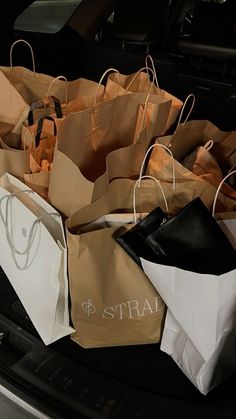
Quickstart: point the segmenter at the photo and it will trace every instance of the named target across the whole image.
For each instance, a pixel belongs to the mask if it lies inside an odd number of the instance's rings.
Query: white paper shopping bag
[[[0,178],[0,263],[31,320],[43,341],[47,345],[75,331],[69,326],[68,294],[67,267],[67,251],[62,222],[60,215],[47,202],[21,182],[7,173]]]
[[[236,367],[235,351],[236,347],[235,321],[236,299],[236,270],[220,275],[201,274],[180,269],[173,266],[164,266],[141,259],[144,271],[161,296],[168,307],[168,313],[165,323],[161,344],[161,349],[170,355],[197,388],[204,394],[228,377]]]

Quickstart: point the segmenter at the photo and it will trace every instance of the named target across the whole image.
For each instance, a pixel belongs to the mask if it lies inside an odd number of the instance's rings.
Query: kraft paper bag
[[[228,132],[222,131],[209,121],[207,120],[192,120],[179,124],[173,135],[165,136],[158,138],[158,142],[162,144],[167,145],[171,148],[173,154],[176,159],[181,162],[187,155],[195,150],[198,146],[203,146],[210,141],[213,141],[213,145],[210,150],[211,154],[216,158],[223,172],[223,175],[226,175],[230,169],[234,167],[236,163],[236,131],[232,131]]]
[[[15,130],[15,133],[19,133],[18,131],[16,132],[16,126],[18,127],[24,122],[28,115],[29,107],[16,90],[0,70],[0,84],[1,90],[0,113],[0,123],[7,123],[12,125]]]
[[[30,152],[18,149],[14,149],[7,146],[4,141],[0,137],[0,176],[7,172],[23,180],[24,174],[30,174]]]
[[[20,139],[21,125],[28,118],[29,107],[17,91],[11,84],[0,70],[0,86],[1,90],[0,113],[0,134],[2,138],[4,138],[5,143],[10,147],[16,148],[19,147]]]
[[[68,252],[68,266],[70,290],[72,323],[76,331],[72,336],[73,340],[85,348],[141,344],[159,342],[160,338],[165,311],[164,304],[143,272],[114,239],[115,231],[121,226],[133,224],[133,203],[131,198],[129,204],[126,199],[125,186],[126,180],[114,180],[111,184],[108,193],[86,207],[83,207],[66,220],[66,225]],[[147,192],[146,184],[137,195],[138,202],[137,209],[146,209],[154,206],[153,190]]]
[[[194,173],[213,185],[218,186],[223,178],[223,168],[221,169],[220,165],[217,160],[215,156],[210,153],[212,148],[214,153],[214,141],[210,141],[202,146],[197,147],[194,151],[187,155],[182,161],[183,166]],[[221,192],[230,198],[236,199],[236,193],[235,189],[228,184],[224,183],[221,188]]]
[[[174,193],[171,194],[170,186],[173,181],[173,160],[170,154],[157,142],[152,148],[146,169],[146,174],[154,177],[161,181],[161,184],[169,186],[168,192],[165,192],[169,206],[174,204],[174,208],[180,209],[195,198],[199,196],[208,209],[211,210],[216,192],[216,187],[213,186],[185,168],[174,158],[174,166],[175,188]],[[232,207],[236,204],[232,201]],[[219,204],[221,201],[221,196],[219,199]]]
[[[53,205],[68,217],[79,208],[88,204],[91,200],[95,180],[106,171],[106,157],[113,150],[128,146],[136,142],[145,144],[147,148],[158,132],[163,133],[168,116],[171,103],[170,101],[161,101],[151,96],[149,100],[155,102],[155,110],[149,118],[145,119],[145,124],[139,120],[139,108],[141,103],[145,103],[147,96],[142,94],[134,95],[130,94],[117,97],[111,100],[97,104],[94,108],[90,108],[83,111],[68,115],[61,124],[58,134],[58,142],[55,151],[49,186],[49,199]]]
[[[147,150],[140,144],[136,144],[119,150],[115,150],[107,156],[107,168],[105,173],[95,181],[94,186],[92,200],[93,201],[99,198],[109,190],[109,187],[115,179],[126,180],[126,184],[132,188],[138,178],[143,174],[153,177],[161,182],[168,205],[169,212],[173,214],[195,198],[199,196],[210,211],[212,208],[216,192],[216,187],[206,182],[198,176],[184,168],[180,163],[173,158],[171,151],[164,146],[156,143]],[[225,202],[228,208],[235,208],[235,202],[221,193],[219,193],[217,204],[217,209],[225,208]],[[129,195],[126,200],[130,200]]]
[[[103,86],[95,83],[91,81],[91,83],[94,83],[94,89],[89,88],[89,80],[83,79],[83,83],[80,78],[80,87],[78,94],[76,98],[71,100],[68,96],[68,87],[66,83],[64,87],[65,89],[63,102],[53,95],[44,97],[42,97],[31,104],[29,112],[28,121],[29,125],[33,125],[33,123],[46,116],[52,116],[55,120],[59,120],[63,117],[73,112],[77,112],[93,106],[98,102],[102,102],[104,100],[104,96],[101,94],[101,90],[103,90]],[[49,88],[47,93],[48,95],[55,90],[56,83],[62,78],[59,76],[53,80]],[[88,90],[87,93],[85,87],[87,82],[88,86]],[[86,96],[82,96],[82,94],[88,94]],[[81,87],[82,83],[83,85],[83,90]]]
[[[33,49],[27,41],[20,39],[13,43],[10,50],[10,66],[0,66],[0,70],[22,97],[27,104],[30,105],[35,101],[49,95],[49,92],[55,96],[62,102],[69,102],[75,99],[79,96],[85,97],[85,103],[88,97],[93,96],[93,99],[96,94],[102,95],[104,91],[104,86],[90,80],[83,78],[79,78],[68,82],[64,76],[57,76],[55,82],[55,77],[42,73],[36,72],[35,62]],[[29,48],[32,58],[32,70],[21,66],[13,66],[13,51],[17,44],[22,44]]]
[[[141,93],[150,94],[160,98],[163,100],[171,100],[171,106],[169,116],[167,122],[166,121],[165,133],[168,132],[176,120],[178,116],[183,105],[182,101],[170,93],[162,89],[157,85],[156,80],[151,81],[148,73],[148,69],[155,76],[155,74],[152,69],[144,68],[137,72],[129,75],[124,75],[116,71],[112,72],[108,75],[104,94],[105,98],[112,98],[118,95]],[[149,113],[152,109],[151,103],[149,107]]]
[[[175,167],[176,189],[177,197],[183,195],[184,197],[185,203],[190,202],[194,197],[199,196],[210,211],[211,210],[217,188],[217,178],[219,183],[218,172],[215,178],[215,185],[208,182],[209,176],[209,170],[208,172],[208,176],[199,176],[185,167],[175,158]],[[168,153],[159,146],[161,138],[158,138],[156,143],[158,147],[154,147],[147,165],[146,174],[151,175],[164,182],[170,182],[172,178],[172,160]],[[232,211],[236,208],[236,202],[234,198],[234,191],[231,197],[223,193],[224,188],[222,188],[217,201],[217,212]],[[174,148],[174,140],[170,149],[175,157],[176,148]],[[164,143],[163,139],[167,140],[168,136],[162,138],[162,143]]]
[[[60,215],[43,199],[21,182],[7,173],[0,178],[0,238],[1,250],[0,263],[32,322],[43,341],[47,345],[65,336],[70,334],[74,331],[69,322],[68,293],[67,262],[67,250],[62,221]]]
[[[213,142],[210,142],[203,145],[199,146],[192,152],[185,157],[182,161],[183,166],[194,173],[198,176],[212,184],[218,186],[222,178],[222,171],[217,161],[214,156],[210,153],[210,149],[213,145]]]
[[[24,67],[5,67],[1,66],[0,70],[14,87],[28,105],[30,105],[35,101],[43,97],[47,96],[49,89],[52,90],[51,86],[55,79],[55,78],[49,75],[32,71]],[[99,97],[103,95],[104,86],[99,86],[93,81],[82,78],[70,81],[65,81],[60,79],[53,85],[53,94],[63,103],[68,103],[68,110],[74,111],[82,109],[92,105],[98,88],[99,88]],[[65,109],[66,105],[64,105]]]

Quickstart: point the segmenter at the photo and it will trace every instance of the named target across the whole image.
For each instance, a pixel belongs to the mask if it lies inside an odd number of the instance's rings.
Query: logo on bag
[[[164,305],[162,300],[156,296],[152,300],[146,299],[142,302],[135,299],[133,300],[128,300],[120,303],[113,306],[108,306],[104,308],[102,315],[103,319],[111,319],[109,320],[116,319],[120,320],[129,319],[136,319],[153,314],[163,309]]]
[[[104,307],[100,315],[104,319],[111,319],[109,320],[116,319],[120,320],[129,319],[136,319],[156,313],[163,310],[164,304],[160,297],[155,297],[152,299],[146,299],[142,301],[135,300],[137,299],[124,301],[118,304]],[[93,304],[91,299],[88,299],[81,304],[82,310],[87,313],[88,317],[96,313],[96,309]]]
[[[86,312],[88,317],[92,314],[95,314],[96,310],[95,306],[93,304],[91,299],[87,299],[89,300],[83,302],[82,305],[82,310]]]

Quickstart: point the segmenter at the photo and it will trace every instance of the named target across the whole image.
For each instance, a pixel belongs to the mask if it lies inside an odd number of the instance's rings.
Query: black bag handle
[[[42,130],[43,128],[43,124],[45,119],[53,121],[54,131],[54,136],[58,135],[57,134],[57,126],[54,118],[50,116],[47,116],[40,118],[37,124],[37,129],[35,139],[35,147],[38,147],[40,142]]]
[[[53,104],[56,116],[56,118],[62,118],[63,114],[62,115],[62,110],[60,100],[54,96],[48,96],[50,97],[46,97],[33,102],[30,107],[28,115],[28,122],[29,126],[33,125],[34,123],[34,115],[33,117],[34,110],[39,109],[43,109],[43,108],[47,109],[49,106],[49,105]]]

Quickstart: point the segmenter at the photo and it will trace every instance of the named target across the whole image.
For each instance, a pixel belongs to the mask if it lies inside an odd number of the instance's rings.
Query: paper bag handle
[[[113,68],[108,68],[102,75],[98,83],[97,90],[96,88],[96,93],[94,99],[93,108],[95,108],[97,103],[97,98],[100,85],[101,85],[104,78],[109,72],[116,72],[119,76],[120,78],[120,73],[117,69]],[[118,84],[117,96],[118,96],[119,88],[120,88],[120,84]]]
[[[159,180],[158,181],[155,177],[148,175],[144,175],[135,182],[133,194],[133,204],[134,220],[134,224],[138,223],[137,222],[137,218],[136,203],[136,192],[137,186],[139,189],[141,182],[141,180],[146,179],[150,179],[154,180],[157,184],[161,191],[166,208],[167,214],[169,211],[169,210],[166,197],[163,189]]]
[[[29,261],[29,257],[30,249],[34,240],[36,231],[35,228],[37,224],[38,223],[34,222],[30,230],[26,247],[23,251],[18,250],[15,246],[13,236],[13,232],[12,223],[10,227],[9,226],[9,211],[12,211],[12,207],[9,208],[9,205],[14,197],[14,194],[9,194],[11,195],[6,195],[1,198],[0,203],[0,216],[2,221],[5,228],[7,241],[9,245],[12,255],[14,262],[18,269],[23,270],[30,266]],[[23,256],[25,255],[26,257],[24,266],[20,266],[16,258],[16,254]],[[6,211],[5,218],[4,218],[2,210],[2,203],[6,198]],[[23,190],[25,191],[21,191],[21,193],[30,193],[34,191],[29,190]]]
[[[37,130],[35,138],[35,147],[38,147],[40,142],[42,130],[43,128],[43,124],[45,119],[53,122],[53,127],[54,131],[53,135],[56,136],[57,134],[57,126],[55,121],[53,117],[49,116],[45,116],[45,117],[40,118],[37,124]]]
[[[97,99],[99,88],[105,76],[110,72],[116,72],[119,76],[120,79],[120,73],[117,69],[113,68],[108,68],[102,75],[99,81],[94,99],[93,108],[94,110],[95,108],[97,103]],[[150,96],[152,87],[154,83],[154,78],[152,82],[148,93],[145,102],[144,109],[138,135],[137,137],[138,139],[142,128],[143,127],[146,115],[148,103]],[[140,69],[138,73],[137,72],[129,85],[133,82],[134,79],[140,71],[144,70],[142,69]],[[117,95],[117,97],[119,92],[120,86],[121,83],[118,83]],[[151,71],[153,73],[152,69],[149,69],[149,71]]]
[[[139,184],[143,175],[144,169],[144,168],[147,158],[148,155],[153,148],[157,146],[160,147],[164,148],[170,155],[172,159],[172,181],[173,179],[172,186],[173,190],[175,189],[176,185],[175,167],[173,154],[172,153],[170,149],[164,145],[158,143],[154,143],[156,144],[151,145],[146,152],[142,162],[139,177]]]
[[[154,61],[151,55],[148,54],[145,59],[145,63],[147,71],[152,70],[154,74],[154,82],[155,82],[157,87],[159,91],[159,94],[161,94],[161,92],[158,81],[157,76],[156,70],[155,66]],[[151,67],[148,66],[148,61],[149,59],[151,63]]]
[[[31,129],[30,130],[30,126],[27,130],[26,129],[24,135],[20,138],[22,138],[21,141],[21,148],[22,146],[25,152],[26,150],[27,152],[27,149],[25,145],[25,142],[27,141],[25,141],[29,134],[32,138],[32,142],[35,143],[35,136]],[[23,146],[22,145],[23,142]]]
[[[227,174],[221,181],[218,187],[214,198],[212,210],[212,216],[215,217],[215,213],[216,201],[217,201],[220,190],[223,184],[231,175],[236,174],[236,170],[233,170]]]
[[[43,127],[43,124],[45,119],[53,121],[53,131],[54,129],[53,135],[56,136],[57,134],[57,126],[55,121],[53,117],[49,116],[45,116],[41,118],[38,120],[37,125],[36,135],[34,135],[34,134],[30,128],[29,126],[27,130],[25,130],[25,133],[22,139],[24,151],[25,149],[27,152],[27,148],[25,145],[25,140],[29,134],[30,135],[31,135],[34,146],[36,148],[38,147],[41,139],[41,135]]]
[[[68,101],[68,81],[66,77],[62,75],[60,75],[53,79],[49,85],[47,93],[46,97],[47,96],[49,96],[50,91],[53,86],[56,82],[58,80],[64,80],[66,82],[65,91],[65,102],[67,105]]]
[[[185,124],[187,122],[190,115],[192,111],[195,104],[195,95],[193,94],[189,94],[185,100],[180,113],[179,116],[175,132],[180,124],[182,119],[184,110],[185,110],[186,106],[190,99],[192,99],[192,103],[189,111],[185,119],[184,119],[182,123]]]
[[[12,212],[12,199],[16,197],[17,194],[26,193],[34,193],[34,190],[27,189],[18,192],[3,196],[0,200],[0,217],[2,221],[5,228],[7,241],[9,245],[12,254],[13,260],[15,264],[19,270],[24,270],[28,269],[31,265],[35,257],[36,253],[32,257],[31,261],[29,260],[30,256],[30,251],[36,235],[37,227],[40,222],[44,217],[49,215],[60,216],[59,214],[55,212],[47,213],[40,215],[33,223],[31,227],[29,232],[28,239],[25,249],[22,251],[18,250],[14,243],[12,223],[9,228],[9,210],[11,214]],[[20,266],[16,258],[16,254],[17,255],[25,256],[25,262],[23,266]],[[2,201],[6,198],[6,217],[4,218],[2,210]],[[37,251],[38,246],[35,250]]]
[[[27,41],[23,39],[18,39],[20,40],[16,40],[11,46],[10,51],[10,65],[11,69],[13,68],[12,59],[13,49],[17,43],[25,43],[30,49],[32,60],[32,64],[34,76],[36,77],[35,62],[33,50],[31,46]]]
[[[149,100],[151,95],[151,91],[154,84],[154,77],[152,81],[145,101],[144,108],[140,125],[137,137],[138,140],[140,135],[142,129],[144,125],[147,112]],[[151,71],[152,73],[152,69],[148,69]],[[140,72],[142,70],[141,68]],[[135,77],[137,74],[136,72],[136,74]]]

